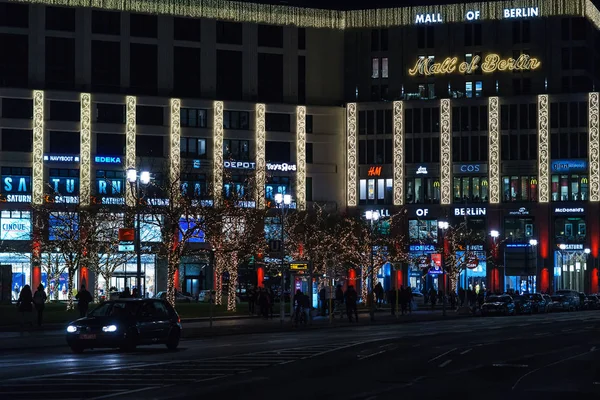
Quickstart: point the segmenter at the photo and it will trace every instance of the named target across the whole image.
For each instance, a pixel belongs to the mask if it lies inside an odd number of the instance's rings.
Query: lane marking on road
[[[464,351],[459,354],[462,355],[463,355],[468,353],[473,350],[471,349],[473,348],[468,348],[470,349],[464,350]]]
[[[447,360],[438,366],[440,367],[438,368],[442,368],[446,366],[452,362],[452,360]]]
[[[535,336],[542,336],[549,335],[551,334],[547,332],[543,332],[541,333],[536,333]]]
[[[361,360],[367,359],[375,356],[386,352],[386,350],[381,351],[377,352],[367,355],[358,355],[357,357]]]
[[[499,367],[516,368],[528,368],[529,366],[525,364],[492,364],[493,367]]]
[[[436,360],[448,354],[457,350],[457,348],[454,348],[437,356],[429,360],[428,362],[431,362]]]
[[[590,350],[590,352],[592,352],[596,351],[596,346],[593,346]]]

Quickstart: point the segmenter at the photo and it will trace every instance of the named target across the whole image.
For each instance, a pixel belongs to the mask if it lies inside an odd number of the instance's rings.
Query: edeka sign
[[[101,156],[95,156],[93,161],[97,164],[122,164],[122,160],[121,157]]]
[[[465,208],[459,207],[454,209],[454,215],[457,216],[485,216],[486,214],[486,208],[477,207],[473,208]]]
[[[2,183],[0,192],[4,195],[2,201],[14,203],[31,203],[31,178],[28,176],[8,176],[6,175],[2,177]]]
[[[551,168],[552,172],[583,172],[587,171],[587,161],[583,160],[553,160],[551,163]]]
[[[470,62],[465,61],[458,64],[458,57],[449,57],[438,63],[434,63],[432,59],[423,57],[418,59],[413,67],[408,71],[410,76],[420,75],[424,75],[428,76],[433,75],[450,74],[455,72],[464,73],[472,73],[479,69],[486,73],[491,73],[497,71],[526,71],[538,69],[542,64],[537,58],[533,58],[525,54],[520,55],[517,59],[511,58],[503,59],[497,54],[488,54],[480,65],[481,58],[477,55],[473,56]]]

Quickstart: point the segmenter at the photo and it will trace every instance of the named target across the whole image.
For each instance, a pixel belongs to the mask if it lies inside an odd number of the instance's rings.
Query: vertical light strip
[[[125,169],[136,169],[136,104],[137,100],[135,96],[127,96],[126,99],[126,162]],[[134,193],[130,190],[126,190],[126,202],[128,206],[134,206],[135,202]]]
[[[357,103],[348,103],[346,111],[347,123],[347,206],[352,207],[357,206]]]
[[[440,175],[441,197],[441,205],[447,205],[451,204],[452,180],[451,174],[452,170],[451,162],[452,148],[451,112],[451,101],[448,99],[442,99],[440,105],[440,119],[441,123],[440,128]]]
[[[91,95],[88,93],[81,93],[80,96],[80,197],[80,205],[85,206],[90,206],[91,186]]]
[[[549,154],[550,150],[549,145],[549,131],[548,127],[549,115],[549,103],[548,95],[538,95],[538,144],[539,148],[538,153],[538,183],[539,203],[545,203],[549,202],[549,175],[550,163]]]
[[[256,104],[255,138],[256,144],[256,162],[255,195],[256,207],[259,209],[265,209],[265,195],[266,173],[265,147],[266,135],[265,119],[266,109],[265,104],[259,104]]]
[[[170,185],[172,186],[178,184],[180,177],[180,123],[180,109],[181,103],[180,99],[174,98],[170,100]],[[179,190],[175,190],[177,196],[180,192]]]
[[[306,106],[296,106],[296,150],[297,154],[296,191],[296,203],[297,209],[302,211],[306,209],[306,120]]]
[[[393,101],[393,138],[393,183],[394,205],[398,206],[403,205],[404,179],[404,136],[403,113],[403,101]]]
[[[489,200],[490,204],[500,204],[500,140],[499,117],[499,97],[490,97],[488,101],[488,155],[489,171],[488,175],[489,191]]]
[[[593,92],[589,93],[588,108],[589,150],[588,148],[589,165],[590,201],[595,202],[600,202],[600,143],[599,120],[599,92]]]
[[[220,207],[222,201],[223,189],[223,138],[224,134],[223,127],[223,117],[224,105],[222,101],[214,101],[213,104],[213,191],[213,199],[215,207]]]
[[[43,163],[44,141],[44,91],[35,90],[33,93],[33,130],[32,179],[32,201],[34,205],[39,205],[43,204],[44,193],[43,182],[43,176],[44,172]]]

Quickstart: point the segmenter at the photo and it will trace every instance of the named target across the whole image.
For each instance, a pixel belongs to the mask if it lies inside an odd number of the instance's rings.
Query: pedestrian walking
[[[402,284],[400,290],[399,294],[400,298],[399,300],[401,308],[401,314],[404,315],[407,313],[408,296],[408,292],[407,291]]]
[[[42,327],[43,313],[45,307],[45,303],[47,299],[47,296],[44,290],[44,286],[40,283],[33,297],[33,303],[37,312],[37,323],[38,327]]]
[[[22,319],[21,328],[23,329],[25,324],[28,323],[32,325],[31,319],[31,315],[33,310],[33,297],[31,289],[29,285],[24,285],[19,295],[17,302],[17,306],[18,310],[22,315]]]
[[[248,305],[248,311],[251,316],[255,314],[255,304],[257,299],[256,298],[256,292],[253,286],[249,286],[251,287],[248,290],[248,299],[247,297]]]
[[[387,300],[389,305],[390,303],[391,311],[391,315],[395,315],[396,309],[396,291],[395,287],[393,287],[388,291],[387,296]]]
[[[85,285],[81,285],[81,288],[75,297],[78,301],[78,306],[80,314],[80,318],[87,317],[88,308],[93,299],[90,292],[86,290]],[[129,288],[125,288],[125,292],[127,293],[129,292]],[[130,293],[128,297],[131,297]]]
[[[338,311],[341,319],[343,317],[344,293],[344,292],[342,288],[342,285],[338,284],[336,287],[335,294],[335,309],[334,316]]]
[[[358,318],[357,305],[358,295],[353,285],[349,285],[345,293],[345,297],[346,309],[347,315],[350,322],[353,322],[352,315],[354,315],[356,322],[358,322]]]
[[[381,282],[378,282],[374,289],[374,292],[376,301],[376,305],[377,309],[380,309],[383,303],[384,294],[384,290],[382,285]]]

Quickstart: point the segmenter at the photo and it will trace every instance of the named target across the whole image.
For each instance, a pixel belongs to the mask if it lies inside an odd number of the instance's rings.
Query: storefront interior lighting
[[[284,195],[280,193],[276,193],[274,197],[275,197],[275,202],[280,205],[283,203],[286,206],[291,204],[292,200],[291,195],[287,194]]]
[[[450,224],[446,221],[438,221],[438,225],[439,229],[446,230],[448,229],[449,225]]]
[[[591,250],[589,248],[585,248],[584,251],[585,254],[590,254]]]
[[[379,211],[372,211],[370,210],[365,212],[365,216],[367,220],[371,221],[375,221],[379,220],[380,216],[380,215]]]

